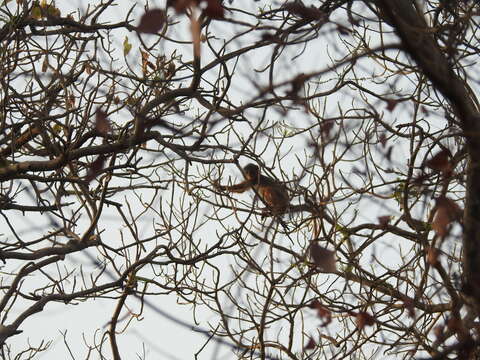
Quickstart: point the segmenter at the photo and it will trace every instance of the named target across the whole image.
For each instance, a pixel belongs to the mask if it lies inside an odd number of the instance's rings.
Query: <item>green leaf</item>
[[[129,43],[128,38],[126,35],[123,42],[123,48],[124,56],[127,56],[130,51],[132,47],[132,45],[133,44]]]
[[[40,20],[42,17],[42,11],[40,7],[38,6],[33,6],[31,10],[31,17],[37,20]]]

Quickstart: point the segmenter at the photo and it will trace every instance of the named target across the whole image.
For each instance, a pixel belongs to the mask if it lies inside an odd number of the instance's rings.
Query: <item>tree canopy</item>
[[[149,1],[83,1],[67,4],[61,1],[3,0],[0,6],[0,186],[1,352],[4,359],[34,359],[63,352],[72,358],[158,358],[157,350],[131,334],[148,318],[161,316],[161,331],[168,331],[167,319],[198,334],[198,342],[184,345],[199,358],[214,358],[214,345],[228,350],[229,358],[248,359],[403,359],[477,359],[480,353],[480,106],[478,100],[479,23],[480,7],[476,1],[346,0],[295,1],[185,0]],[[88,305],[110,304],[99,327],[93,319],[78,338],[66,335],[79,324],[64,325],[48,318],[49,311],[76,311],[88,319]],[[42,317],[46,329],[59,329],[64,344],[56,344],[31,324]],[[158,338],[155,345],[172,355],[181,350]],[[176,315],[176,306],[191,314],[188,322]],[[174,298],[176,305],[163,305]]]

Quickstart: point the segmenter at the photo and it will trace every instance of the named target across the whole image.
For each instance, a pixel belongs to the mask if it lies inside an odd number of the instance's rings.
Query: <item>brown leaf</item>
[[[452,165],[450,161],[451,157],[451,152],[447,149],[443,149],[435,155],[430,159],[425,162],[425,165],[431,169],[435,171],[441,172],[445,175],[451,174],[451,173],[453,169]]]
[[[381,228],[387,228],[385,227],[389,224],[391,217],[389,216],[380,216],[379,218],[378,216],[378,220],[379,224],[383,227]]]
[[[467,330],[462,320],[462,319],[459,318],[455,316],[452,316],[452,317],[448,319],[447,324],[448,329],[452,332],[457,334],[461,339],[465,339],[469,336],[466,330]]]
[[[167,8],[172,6],[175,10],[177,14],[186,13],[186,11],[189,7],[193,6],[197,6],[200,2],[196,0],[167,0]]]
[[[93,70],[89,62],[87,62],[85,66],[85,72],[89,75],[91,75],[93,72]]]
[[[206,15],[211,18],[216,19],[223,19],[224,17],[224,9],[221,4],[219,0],[206,0],[207,4],[207,6],[204,11],[205,15]]]
[[[318,300],[313,300],[309,305],[310,308],[318,310],[317,311],[317,316],[324,321],[321,325],[321,326],[325,326],[331,323],[332,318],[331,311],[329,310],[321,304]]]
[[[97,108],[96,114],[95,125],[95,129],[102,135],[106,136],[111,131],[111,127],[110,123],[107,118],[107,114],[101,110]]]
[[[84,180],[88,182],[91,182],[101,171],[104,167],[104,166],[106,159],[105,155],[102,154],[97,157],[97,159],[93,161],[90,165],[87,175],[86,175]]]
[[[145,33],[155,34],[162,29],[166,22],[167,17],[163,9],[152,9],[151,10],[147,10],[141,18],[137,30],[138,32]]]
[[[321,271],[330,272],[336,272],[336,264],[335,253],[332,251],[319,246],[316,242],[312,242],[310,249],[310,254],[312,259],[315,264]]]
[[[142,60],[142,71],[145,76],[147,73],[147,65],[149,61],[149,59],[148,61],[149,56],[148,52],[144,51],[140,49],[140,52]]]
[[[386,133],[381,133],[379,137],[379,140],[383,148],[385,148],[387,143],[387,138],[385,134]]]
[[[387,105],[386,107],[388,111],[392,112],[395,108],[399,102],[398,100],[390,99],[388,99],[387,101],[386,99]]]
[[[446,235],[447,234],[448,226],[450,223],[450,217],[446,208],[447,207],[440,207],[436,209],[435,215],[432,224],[432,228],[438,235],[442,237]]]
[[[313,337],[312,339],[310,336],[309,341],[305,347],[304,350],[311,350],[315,348],[317,344],[316,343],[313,339]]]
[[[433,266],[435,266],[437,265],[439,260],[439,253],[438,249],[431,247],[429,247],[426,251],[426,259],[427,263]]]
[[[374,325],[375,321],[375,319],[369,314],[365,312],[358,312],[360,313],[356,314],[356,322],[357,326],[360,330],[364,328],[366,326],[370,326]]]
[[[461,220],[463,212],[461,208],[452,200],[443,196],[436,199],[436,209],[432,224],[432,228],[438,235],[442,237],[446,235],[448,231],[448,227],[451,222]]]

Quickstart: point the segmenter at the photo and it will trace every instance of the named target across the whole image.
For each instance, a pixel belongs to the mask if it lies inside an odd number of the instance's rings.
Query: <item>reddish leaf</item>
[[[385,227],[389,224],[391,217],[389,216],[380,216],[379,218],[378,216],[378,220],[379,224],[383,227],[381,228],[387,228]]]
[[[322,318],[323,322],[320,326],[325,326],[331,323],[332,317],[330,310],[329,310],[321,304],[318,300],[313,300],[309,305],[310,308],[318,310],[317,311],[317,315],[321,320]]]
[[[85,177],[85,181],[89,182],[93,180],[101,171],[104,167],[105,162],[106,158],[104,154],[97,156],[97,159],[92,162],[89,169],[87,174]]]
[[[221,4],[220,1],[216,0],[206,0],[207,2],[207,6],[204,11],[205,14],[209,17],[215,19],[223,19],[224,17],[224,9]]]
[[[154,34],[158,33],[163,27],[166,21],[166,16],[164,10],[160,9],[150,9],[152,10],[147,10],[141,18],[137,30],[138,32]]]
[[[449,174],[453,171],[452,165],[450,162],[451,154],[449,150],[447,149],[443,149],[443,150],[439,152],[430,159],[425,162],[425,165],[435,171],[441,172],[445,175]]]
[[[439,252],[436,248],[430,247],[426,250],[426,259],[427,263],[433,266],[435,266],[438,264]]]
[[[318,305],[319,306],[320,305],[321,306],[320,302],[318,300],[314,300],[307,306],[312,309],[316,309]]]
[[[336,261],[334,252],[330,250],[324,248],[320,246],[315,242],[312,242],[310,249],[310,254],[312,259],[315,264],[321,271],[330,272],[336,272]]]
[[[443,196],[436,199],[436,209],[432,224],[432,228],[438,235],[442,237],[446,235],[448,231],[448,227],[451,222],[456,221],[461,219],[463,212],[461,208],[452,200]]]
[[[447,234],[448,226],[450,223],[450,217],[446,208],[447,207],[440,207],[436,209],[435,215],[432,224],[432,228],[438,235],[442,237],[446,235]]]
[[[379,140],[383,148],[385,148],[387,143],[387,139],[385,133],[381,133],[379,137]]]
[[[387,107],[386,107],[388,111],[392,112],[395,108],[399,102],[398,100],[390,99],[386,100],[387,103]]]
[[[101,110],[97,108],[96,115],[95,124],[95,128],[99,133],[103,135],[107,135],[111,130],[111,127],[110,123],[107,118],[107,114]]]
[[[315,348],[317,344],[316,343],[313,339],[313,337],[312,339],[310,336],[309,341],[305,347],[304,350],[311,350]]]
[[[364,328],[366,326],[370,326],[374,325],[375,321],[375,319],[369,314],[365,312],[358,312],[360,313],[356,314],[356,322],[357,326],[360,330]]]
[[[172,6],[175,10],[177,14],[185,13],[188,8],[192,6],[197,6],[200,2],[196,0],[167,0],[167,8]]]

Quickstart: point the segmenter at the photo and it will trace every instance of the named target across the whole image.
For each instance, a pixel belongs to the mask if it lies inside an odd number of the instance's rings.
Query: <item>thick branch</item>
[[[415,9],[412,0],[378,0],[377,4],[386,17],[395,29],[409,55],[415,60],[421,70],[450,103],[461,125],[467,143],[469,156],[469,166],[467,174],[466,202],[464,216],[464,273],[467,286],[477,298],[480,294],[480,230],[480,178],[480,119],[480,115],[474,96],[465,81],[455,74],[446,57],[436,42],[425,20]]]

